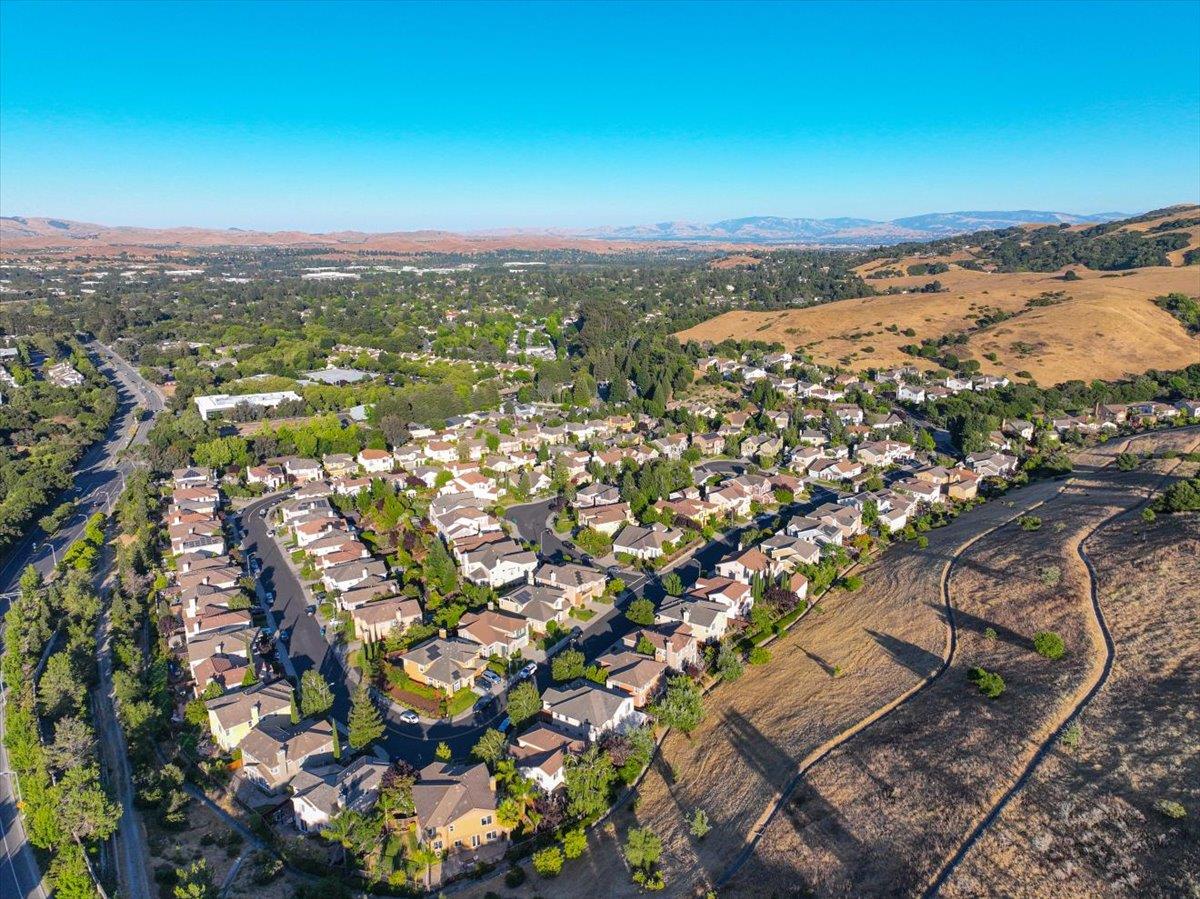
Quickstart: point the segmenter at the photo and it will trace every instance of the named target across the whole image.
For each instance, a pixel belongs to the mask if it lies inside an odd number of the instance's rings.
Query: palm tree
[[[497,819],[505,826],[524,829],[528,832],[532,832],[541,820],[541,816],[536,809],[538,794],[532,781],[519,775],[508,781],[505,792],[506,796],[497,809]]]
[[[413,861],[425,867],[425,888],[427,892],[430,888],[430,882],[432,865],[440,861],[440,854],[424,844],[419,844],[412,852],[411,857]]]
[[[325,839],[339,844],[342,848],[342,866],[346,865],[349,850],[357,843],[358,829],[360,821],[358,813],[353,811],[343,811],[331,819],[328,825],[320,831],[320,835]]]

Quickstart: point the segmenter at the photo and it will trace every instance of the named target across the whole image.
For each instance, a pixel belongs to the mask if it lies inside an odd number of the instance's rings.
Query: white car
[[[530,662],[521,668],[518,674],[518,679],[525,680],[536,674],[537,668],[537,662]]]
[[[420,720],[416,712],[410,709],[406,709],[399,716],[400,721],[406,724],[415,725],[419,724]]]

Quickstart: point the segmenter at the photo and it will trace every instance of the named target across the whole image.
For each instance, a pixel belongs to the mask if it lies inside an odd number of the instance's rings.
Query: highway
[[[77,501],[77,511],[58,533],[46,540],[36,527],[12,545],[0,569],[0,617],[7,613],[12,592],[16,591],[22,570],[31,563],[44,577],[50,573],[58,557],[81,533],[90,514],[112,508],[134,463],[123,453],[128,444],[144,442],[154,415],[166,406],[161,393],[137,374],[136,370],[107,347],[96,342],[87,345],[101,371],[114,383],[118,392],[118,407],[104,439],[91,447],[78,464],[73,485],[54,502]],[[10,773],[3,743],[3,718],[0,714],[0,838],[5,856],[0,868],[0,896],[47,897],[34,851],[28,844],[16,806],[14,776]],[[144,422],[135,422],[137,407],[150,411]]]

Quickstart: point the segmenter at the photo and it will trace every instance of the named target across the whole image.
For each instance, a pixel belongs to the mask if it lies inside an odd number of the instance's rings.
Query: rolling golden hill
[[[1152,369],[1173,369],[1200,362],[1200,339],[1189,335],[1178,320],[1154,304],[1153,298],[1174,292],[1200,296],[1200,266],[1181,266],[1184,249],[1172,255],[1172,266],[1145,267],[1122,272],[1097,272],[1073,266],[1079,280],[1063,281],[1063,273],[1002,273],[964,269],[952,263],[972,253],[872,261],[858,268],[863,275],[880,268],[903,268],[916,262],[948,261],[950,270],[941,274],[897,277],[879,281],[880,285],[918,288],[936,278],[948,291],[885,295],[839,301],[812,307],[767,312],[731,311],[678,333],[679,339],[717,342],[729,338],[783,343],[788,349],[803,348],[819,363],[859,369],[912,364],[932,369],[936,364],[904,353],[903,346],[959,332],[970,332],[962,356],[979,360],[983,372],[1012,376],[1024,371],[1044,385],[1076,379],[1114,379]],[[997,310],[1012,316],[987,327],[978,327],[979,318]],[[1189,249],[1200,245],[1200,227],[1186,228],[1192,239]],[[1139,231],[1155,226],[1156,220],[1126,226]]]

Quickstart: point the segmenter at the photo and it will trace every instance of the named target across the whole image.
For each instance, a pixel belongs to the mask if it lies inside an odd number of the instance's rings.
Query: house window
[[[455,826],[454,824],[450,824],[448,829],[450,833],[454,832]]]
[[[436,851],[441,851],[442,847],[442,841],[438,840],[433,843],[433,849]]]
[[[497,835],[496,831],[489,831],[486,835],[487,842],[495,841]]]
[[[480,844],[480,840],[478,835],[473,835],[471,838],[471,844],[472,848],[478,847]]]
[[[486,826],[491,824],[493,819],[491,815],[487,815],[481,819],[481,826]]]

